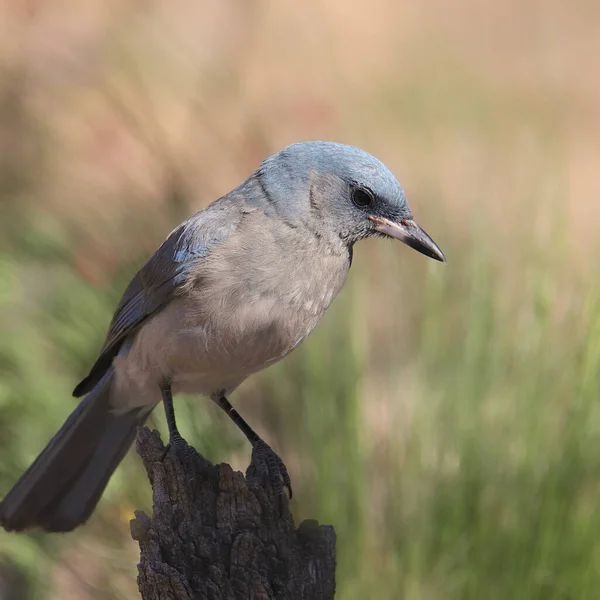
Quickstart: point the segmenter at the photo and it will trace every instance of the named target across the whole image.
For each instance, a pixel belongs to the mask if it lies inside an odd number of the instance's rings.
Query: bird
[[[389,169],[379,159],[359,148],[334,142],[309,141],[292,144],[264,160],[247,180],[176,227],[132,279],[118,304],[99,355],[87,376],[76,387],[72,395],[83,398],[42,452],[0,502],[0,525],[9,532],[36,528],[51,532],[69,532],[87,521],[94,510],[110,478],[131,445],[137,431],[157,404],[163,402],[169,431],[169,449],[185,454],[187,444],[178,432],[172,395],[184,393],[210,397],[246,435],[267,479],[280,493],[285,485],[291,498],[291,482],[284,462],[230,404],[228,397],[247,377],[286,357],[311,333],[345,283],[352,261],[354,244],[369,237],[394,238],[432,259],[446,263],[444,253],[412,217],[403,188]]]

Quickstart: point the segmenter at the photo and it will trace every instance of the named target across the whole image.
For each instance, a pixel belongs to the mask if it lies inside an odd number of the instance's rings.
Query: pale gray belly
[[[305,339],[316,325],[321,315],[299,308],[295,309],[287,308],[276,298],[266,298],[239,306],[232,310],[222,310],[208,316],[205,311],[197,311],[184,300],[175,301],[145,324],[136,335],[129,353],[114,360],[116,396],[128,397],[127,405],[132,407],[133,397],[139,397],[137,403],[144,405],[159,401],[158,384],[162,379],[170,379],[174,393],[213,395],[218,392],[231,392],[248,376],[283,358]]]

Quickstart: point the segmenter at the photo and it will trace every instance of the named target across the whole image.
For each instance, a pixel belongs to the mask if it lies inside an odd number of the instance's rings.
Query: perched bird
[[[162,399],[165,407],[172,448],[185,451],[186,444],[179,435],[174,417],[172,393],[205,394],[218,404],[247,436],[261,465],[280,492],[292,488],[284,463],[231,406],[226,397],[247,377],[285,357],[309,335],[343,285],[351,265],[354,243],[369,237],[391,237],[438,261],[446,261],[442,251],[413,219],[400,183],[380,161],[358,148],[330,142],[295,143],[266,159],[255,173],[234,190],[209,205],[175,229],[130,282],[116,310],[99,357],[86,378],[74,389],[74,397],[85,397],[50,442],[0,503],[0,523],[7,531],[38,527],[50,531],[69,531],[85,522],[93,511],[109,479],[133,441],[136,429]]]

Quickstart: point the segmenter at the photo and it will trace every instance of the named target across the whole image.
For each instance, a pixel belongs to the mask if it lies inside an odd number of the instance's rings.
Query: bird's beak
[[[419,252],[431,258],[446,263],[446,259],[442,251],[426,232],[411,218],[405,218],[398,222],[395,222],[380,216],[370,215],[369,218],[374,224],[375,230],[386,235],[399,240]]]

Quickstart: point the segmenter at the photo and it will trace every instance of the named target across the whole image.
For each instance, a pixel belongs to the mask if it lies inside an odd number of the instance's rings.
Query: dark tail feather
[[[0,503],[0,524],[7,530],[21,530],[38,526],[50,532],[69,531],[86,521],[95,507],[109,479],[133,441],[137,426],[143,424],[149,412],[148,407],[118,414],[111,411],[109,398],[112,368],[78,406],[46,447]]]

